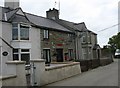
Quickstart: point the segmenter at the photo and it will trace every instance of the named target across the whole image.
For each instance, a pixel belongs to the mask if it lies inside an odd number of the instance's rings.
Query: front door
[[[63,49],[56,49],[57,55],[57,62],[63,62]]]

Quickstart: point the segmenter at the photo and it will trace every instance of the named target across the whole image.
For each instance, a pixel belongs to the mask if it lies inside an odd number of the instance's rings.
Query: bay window
[[[12,39],[15,40],[29,40],[29,27],[27,26],[23,26],[22,24],[14,23],[13,23],[12,27],[13,25],[12,30]]]

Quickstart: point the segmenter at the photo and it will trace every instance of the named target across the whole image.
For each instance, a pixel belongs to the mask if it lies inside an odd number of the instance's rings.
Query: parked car
[[[115,54],[115,58],[120,58],[120,49],[116,49]]]

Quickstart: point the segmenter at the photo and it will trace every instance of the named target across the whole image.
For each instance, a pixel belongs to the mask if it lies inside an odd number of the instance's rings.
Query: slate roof
[[[39,27],[41,27],[51,29],[62,31],[74,33],[72,32],[77,31],[81,31],[79,32],[84,31],[91,31],[89,30],[88,30],[84,22],[80,23],[69,22],[69,21],[64,20],[60,19],[58,20],[54,20],[39,16],[33,14],[27,13],[24,12],[25,16],[25,17],[23,16],[21,16],[17,14],[14,14],[20,9],[22,8],[13,9],[15,10],[4,7],[0,7],[1,10],[2,8],[2,18],[0,18],[0,20],[6,21],[5,20],[4,14],[5,12],[8,20],[9,22],[9,19],[11,23],[11,20],[17,22],[24,22],[28,23],[28,21],[29,21],[35,25]],[[14,15],[14,18],[11,17]],[[27,17],[28,20],[26,20],[26,17]],[[97,33],[92,32],[95,34]]]
[[[73,31],[85,31],[87,29],[84,22],[80,23],[76,23],[64,20],[60,19],[58,20],[56,20],[56,22],[64,26],[64,27],[68,27],[67,28],[72,30]]]
[[[84,32],[82,31],[87,31],[91,32],[96,35],[98,35],[96,33],[88,29],[87,28],[84,22],[78,23],[70,22],[65,20],[59,19],[60,20],[56,20],[56,22],[62,25],[67,28],[72,30],[72,31],[76,30],[74,31]]]
[[[38,16],[33,14],[27,13],[24,12],[25,15],[30,22],[37,26],[41,27],[45,27],[45,28],[57,30],[67,32],[71,32],[72,34],[72,31],[71,31],[59,24],[52,20],[48,19],[44,17]],[[15,14],[20,8],[18,8],[14,10],[8,8],[2,7],[0,7],[1,10],[2,8],[2,18],[0,18],[0,20],[5,21],[4,13],[6,13],[7,19],[9,20],[14,14],[14,19],[13,17],[10,21],[11,23],[11,20],[17,22],[28,22],[24,16],[22,16]]]
[[[50,19],[48,19],[44,17],[39,16],[28,13],[25,13],[27,17],[29,20],[30,21],[34,24],[38,26],[49,28],[50,28],[63,31],[70,32],[71,32],[71,31],[64,27],[54,21]]]

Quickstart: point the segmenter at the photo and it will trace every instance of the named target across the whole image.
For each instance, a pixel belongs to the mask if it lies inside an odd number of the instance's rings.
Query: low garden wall
[[[0,77],[0,81],[2,85],[3,88],[5,88],[7,85],[7,87],[12,86],[26,86],[26,82],[25,69],[25,62],[21,61],[10,61],[6,62],[6,63],[8,67],[7,68],[7,75],[3,76]]]
[[[81,72],[84,72],[90,70],[88,69],[93,69],[98,67],[101,66],[107,65],[113,62],[113,59],[111,59],[107,57],[105,58],[98,59],[86,60],[76,60],[76,62],[80,62]]]
[[[55,66],[46,67],[45,70],[44,74],[42,75],[41,84],[41,85],[45,85],[51,83],[62,80],[69,77],[76,75],[81,73],[80,63],[78,62],[71,62],[73,63],[61,64],[60,66],[60,62],[58,66],[57,65]]]
[[[2,86],[10,86],[15,85],[13,86],[19,86],[17,85],[16,85],[17,77],[16,75],[11,75],[7,76],[2,76],[0,79],[0,80],[2,84]]]
[[[101,66],[104,66],[109,64],[113,62],[113,59],[107,58],[101,58],[100,63]]]

